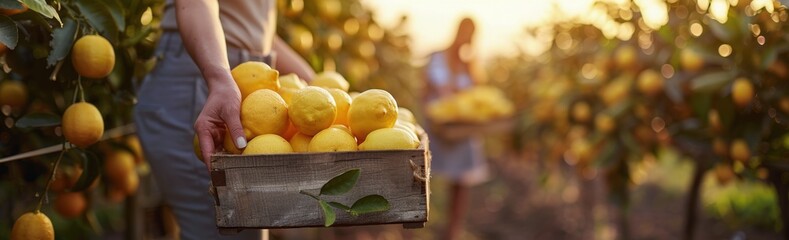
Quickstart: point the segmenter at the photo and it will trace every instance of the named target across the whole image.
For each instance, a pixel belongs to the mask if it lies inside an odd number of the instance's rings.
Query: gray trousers
[[[162,57],[154,69],[143,82],[138,91],[138,102],[134,110],[135,125],[146,157],[151,167],[152,172],[166,202],[172,207],[181,231],[181,239],[261,239],[261,231],[253,230],[246,230],[234,236],[220,236],[216,227],[214,202],[209,192],[209,176],[204,164],[195,155],[193,149],[194,123],[204,104],[207,96],[207,87],[199,70],[185,49],[178,33],[168,31],[163,34],[157,49],[157,55]],[[263,61],[263,57],[255,56],[246,51],[228,47],[228,53],[231,68],[243,62],[251,60]]]

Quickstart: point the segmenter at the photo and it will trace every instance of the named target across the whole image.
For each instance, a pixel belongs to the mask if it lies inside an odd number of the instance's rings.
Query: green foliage
[[[780,213],[777,203],[776,195],[775,191],[765,184],[757,182],[742,182],[722,188],[712,188],[709,194],[705,197],[704,202],[705,210],[712,215],[723,220],[732,228],[740,228],[750,226],[771,230],[778,230],[781,228]]]
[[[338,202],[327,202],[319,197],[323,195],[341,195],[347,193],[355,186],[360,175],[360,168],[349,170],[339,175],[334,177],[328,181],[322,186],[318,195],[314,195],[301,189],[300,193],[311,197],[317,201],[321,207],[324,218],[324,227],[332,226],[336,220],[336,215],[334,208],[342,210],[354,216],[365,214],[388,211],[390,208],[389,202],[383,196],[377,195],[369,195],[361,198],[354,202],[351,207]]]
[[[360,169],[353,169],[348,171],[333,178],[321,187],[320,195],[341,195],[349,191],[353,188],[357,181],[359,177],[360,173]]]

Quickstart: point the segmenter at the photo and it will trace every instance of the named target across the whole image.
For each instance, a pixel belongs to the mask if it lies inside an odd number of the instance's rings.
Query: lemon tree
[[[565,20],[528,30],[534,39],[538,33],[553,36],[546,52],[535,58],[523,56],[495,61],[490,75],[505,78],[494,83],[502,87],[521,109],[526,109],[519,124],[516,145],[538,153],[551,164],[567,163],[574,167],[582,179],[601,177],[608,186],[608,195],[619,212],[617,224],[620,236],[627,236],[627,214],[631,199],[630,190],[634,185],[642,183],[651,164],[665,154],[677,152],[692,160],[695,168],[689,187],[689,196],[683,204],[686,211],[684,233],[686,238],[692,237],[703,176],[710,170],[722,183],[737,179],[771,182],[780,198],[787,199],[785,175],[786,133],[787,100],[785,79],[787,75],[786,5],[775,1],[670,1],[651,4],[626,1],[621,3],[599,3],[593,11],[601,17],[587,21]],[[783,214],[784,223],[789,219],[789,215]],[[782,203],[782,210],[789,207]]]
[[[97,229],[74,226],[85,219],[92,219],[97,227],[102,224],[95,216],[109,216],[100,221],[118,221],[123,217],[123,212],[114,205],[86,199],[102,199],[113,194],[122,199],[135,193],[146,167],[136,138],[122,136],[129,133],[124,126],[131,124],[131,111],[135,101],[135,89],[155,64],[154,47],[160,33],[159,23],[163,2],[150,0],[137,1],[121,0],[99,1],[87,0],[54,1],[34,0],[0,0],[0,116],[2,137],[0,141],[0,159],[51,146],[61,149],[60,153],[46,154],[14,161],[0,163],[0,170],[25,174],[6,174],[0,177],[0,191],[15,193],[13,198],[0,199],[17,207],[0,221],[0,235],[6,236],[13,231],[12,238],[28,239],[24,236],[50,240],[55,236],[66,239],[86,239],[95,234]],[[106,178],[99,187],[97,178]],[[113,169],[103,170],[103,165]]]

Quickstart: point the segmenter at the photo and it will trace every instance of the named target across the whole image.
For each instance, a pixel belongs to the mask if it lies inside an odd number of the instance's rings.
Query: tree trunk
[[[692,177],[691,184],[688,197],[686,203],[685,222],[683,232],[683,240],[689,240],[694,239],[695,228],[698,208],[699,202],[699,198],[701,190],[701,186],[706,169],[698,164],[694,164],[694,173]]]
[[[780,215],[782,223],[783,228],[782,230],[784,238],[785,239],[789,240],[789,230],[786,228],[789,228],[789,187],[783,180],[783,172],[779,169],[769,168],[769,179],[772,183],[776,191],[778,203],[780,210]]]

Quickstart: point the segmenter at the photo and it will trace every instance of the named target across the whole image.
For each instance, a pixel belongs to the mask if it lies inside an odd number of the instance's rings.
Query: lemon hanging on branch
[[[79,102],[71,105],[65,112],[62,119],[62,128],[63,134],[67,141],[74,145],[81,148],[85,148],[97,142],[102,137],[104,130],[104,124],[102,116],[98,109],[92,104],[85,102]]]
[[[14,224],[11,233],[11,239],[19,239],[24,240],[28,239],[47,240],[54,240],[54,229],[51,221],[44,213],[38,212],[28,212],[19,217]]]
[[[75,69],[79,75],[90,78],[103,78],[109,75],[113,70],[115,63],[115,53],[113,47],[106,38],[96,35],[87,35],[77,40],[73,47],[71,55],[72,63]]]

